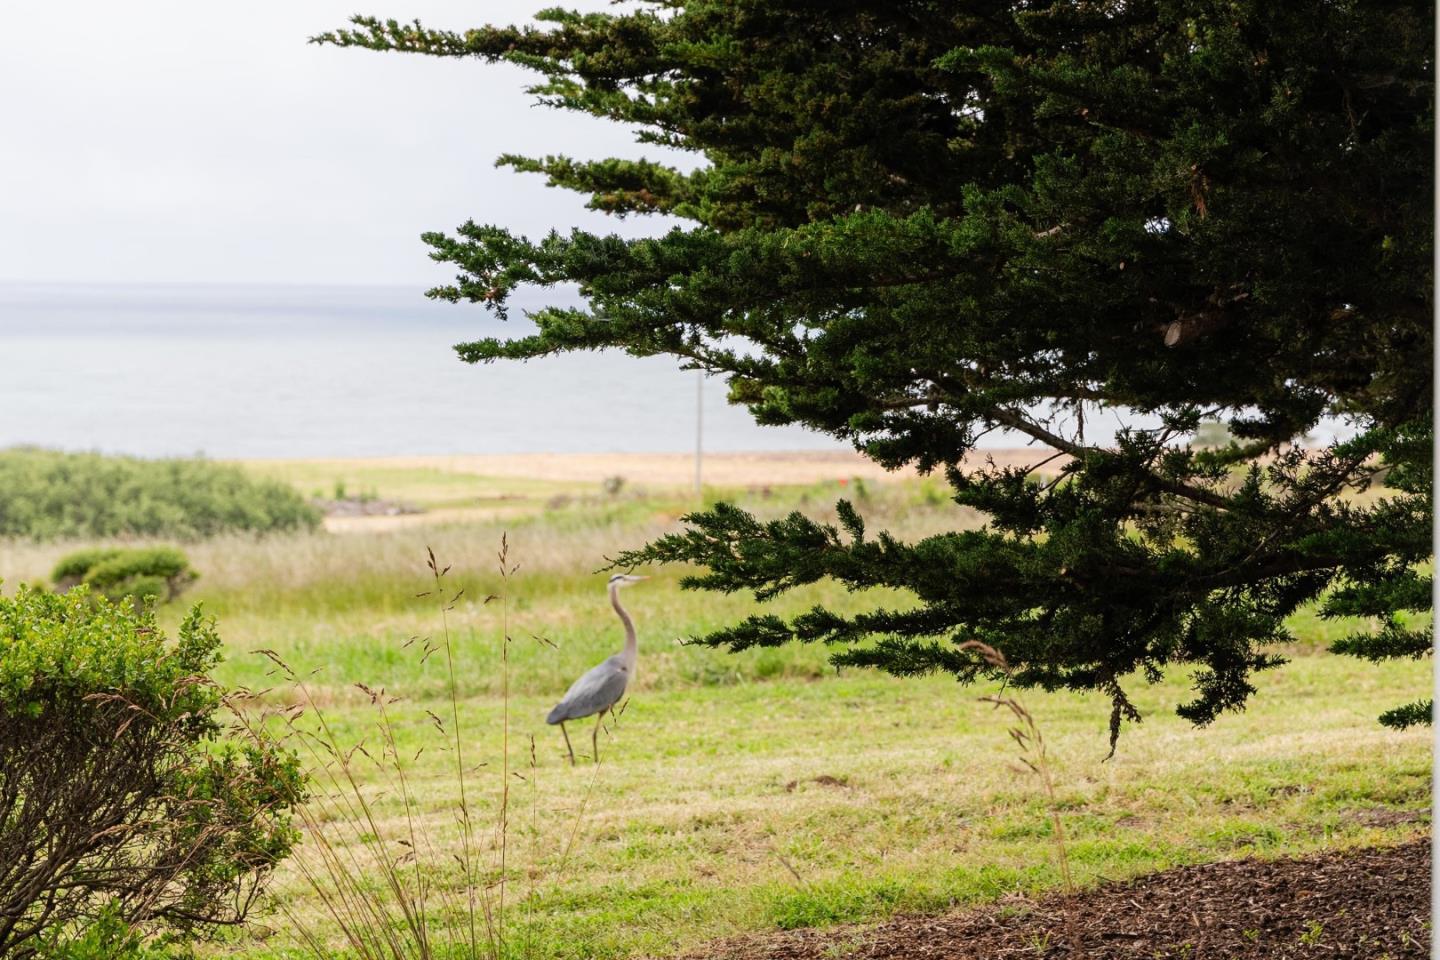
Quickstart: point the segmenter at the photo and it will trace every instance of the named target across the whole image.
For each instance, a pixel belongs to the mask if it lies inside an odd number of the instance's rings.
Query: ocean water
[[[456,359],[451,345],[489,335],[520,335],[531,329],[517,300],[509,321],[501,322],[477,306],[429,302],[416,287],[248,287],[200,285],[52,285],[0,284],[0,447],[20,444],[154,456],[202,454],[219,458],[546,452],[677,452],[694,450],[697,406],[703,396],[703,443],[706,451],[837,449],[837,442],[798,428],[760,428],[741,409],[726,404],[724,382],[683,371],[669,358],[634,358],[619,352],[572,354],[524,363],[471,366]]]

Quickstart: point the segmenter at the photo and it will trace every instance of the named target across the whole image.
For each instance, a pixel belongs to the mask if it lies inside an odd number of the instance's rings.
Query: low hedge
[[[61,558],[52,573],[52,580],[62,593],[82,583],[89,586],[93,592],[113,601],[124,599],[141,600],[153,597],[163,602],[174,600],[198,577],[184,553],[172,547],[151,547],[147,548],[97,548],[78,551]]]
[[[30,448],[0,450],[0,536],[42,540],[117,537],[159,537],[192,540],[227,532],[267,533],[315,529],[322,517],[297,491],[280,482],[254,478],[238,467],[200,459],[146,459],[90,453],[68,453]]]

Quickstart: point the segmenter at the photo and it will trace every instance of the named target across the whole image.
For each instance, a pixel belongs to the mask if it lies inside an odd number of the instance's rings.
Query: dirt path
[[[1289,960],[1293,958],[1339,958],[1407,960],[1429,957],[1431,843],[1426,836],[1392,848],[1340,851],[1297,860],[1245,860],[1179,868],[1067,897],[1013,901],[939,918],[901,918],[870,927],[791,932],[723,941],[691,955],[696,960],[1001,960],[1028,958],[1123,960],[1166,958],[1193,960]]]

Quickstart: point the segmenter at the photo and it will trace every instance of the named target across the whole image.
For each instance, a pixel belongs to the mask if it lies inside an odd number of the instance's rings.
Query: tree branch
[[[1083,459],[1089,456],[1112,457],[1116,454],[1101,448],[1074,443],[1026,419],[1016,411],[997,406],[987,410],[986,415],[994,420],[1051,446],[1078,459]],[[1230,499],[1207,490],[1164,478],[1147,471],[1149,483],[1157,490],[1222,510],[1233,510],[1233,503]]]

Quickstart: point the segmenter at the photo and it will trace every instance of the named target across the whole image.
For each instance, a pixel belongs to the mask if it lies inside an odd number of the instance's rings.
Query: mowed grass
[[[642,635],[639,671],[623,716],[601,738],[602,763],[569,767],[558,729],[544,725],[544,714],[575,676],[621,646],[620,628],[604,597],[604,558],[674,527],[687,504],[679,496],[598,498],[575,490],[572,501],[500,520],[261,540],[230,538],[187,547],[203,578],[187,597],[217,616],[230,652],[221,679],[271,692],[273,702],[297,697],[255,649],[273,650],[301,673],[343,742],[376,744],[375,711],[357,681],[402,698],[390,708],[414,801],[407,810],[381,773],[361,764],[386,837],[403,838],[408,811],[444,844],[456,837],[453,759],[425,713],[449,714],[443,658],[421,662],[424,640],[442,637],[439,605],[424,563],[428,546],[451,568],[444,581],[468,763],[485,763],[467,778],[475,820],[492,825],[502,784],[502,608],[485,597],[505,592],[510,641],[509,665],[511,786],[507,892],[516,955],[615,958],[675,954],[739,932],[878,919],[896,912],[935,911],[1055,888],[1061,883],[1048,816],[1034,778],[1017,771],[1005,715],[976,700],[994,687],[964,688],[945,678],[907,679],[830,668],[823,648],[796,646],[734,654],[679,643],[759,609],[750,597],[683,592],[672,569],[623,594]],[[1296,618],[1291,664],[1258,676],[1250,708],[1199,731],[1174,716],[1173,706],[1189,698],[1189,674],[1178,670],[1154,687],[1132,677],[1128,688],[1147,719],[1125,729],[1115,758],[1105,762],[1108,704],[1102,697],[1021,692],[1051,747],[1072,868],[1083,885],[1196,861],[1393,842],[1429,828],[1430,733],[1386,731],[1373,718],[1429,688],[1429,663],[1367,664],[1318,652],[1344,625],[1320,624],[1308,613]],[[871,526],[913,535],[977,522],[919,482],[859,490]],[[250,960],[304,957],[287,923],[273,913],[214,951]],[[785,615],[822,603],[845,611],[906,602],[902,595],[815,585],[764,608]],[[761,512],[826,512],[838,490],[832,486],[743,494]],[[65,547],[0,544],[0,572],[10,582],[42,576]],[[276,879],[275,901],[328,932],[322,904],[291,864]],[[505,584],[495,568],[502,531],[519,571]],[[433,881],[455,886],[460,870],[442,856]],[[570,724],[576,752],[590,752],[590,726]]]
[[[641,690],[601,742],[602,764],[569,767],[558,732],[541,721],[554,696],[525,695],[512,699],[511,764],[526,780],[512,783],[510,877],[513,939],[545,957],[623,957],[672,954],[733,933],[877,919],[899,911],[934,912],[1018,893],[1037,894],[1060,885],[1049,821],[1036,783],[1016,770],[1004,716],[945,679],[908,680],[855,674],[816,681],[791,679]],[[1196,731],[1168,711],[1187,691],[1184,676],[1136,692],[1148,720],[1126,731],[1116,757],[1104,763],[1106,704],[1093,696],[1027,695],[1053,753],[1072,869],[1082,885],[1202,860],[1387,843],[1427,828],[1430,758],[1428,732],[1391,733],[1373,724],[1376,706],[1410,696],[1426,676],[1416,665],[1389,665],[1363,672],[1337,658],[1308,655],[1265,677],[1251,709]],[[440,836],[454,836],[455,793],[448,754],[420,711],[444,707],[438,698],[392,706],[416,802],[410,810]],[[472,807],[481,823],[494,821],[500,787],[500,703],[486,695],[461,702],[468,756],[488,764],[469,778]],[[325,708],[343,741],[375,743],[372,708],[336,703]],[[286,870],[275,893],[324,928],[320,903]],[[378,802],[383,830],[398,841],[405,836],[404,810],[391,791]],[[292,956],[283,932],[268,943],[237,943],[243,957]],[[581,754],[589,752],[587,723],[575,723],[571,735]]]

